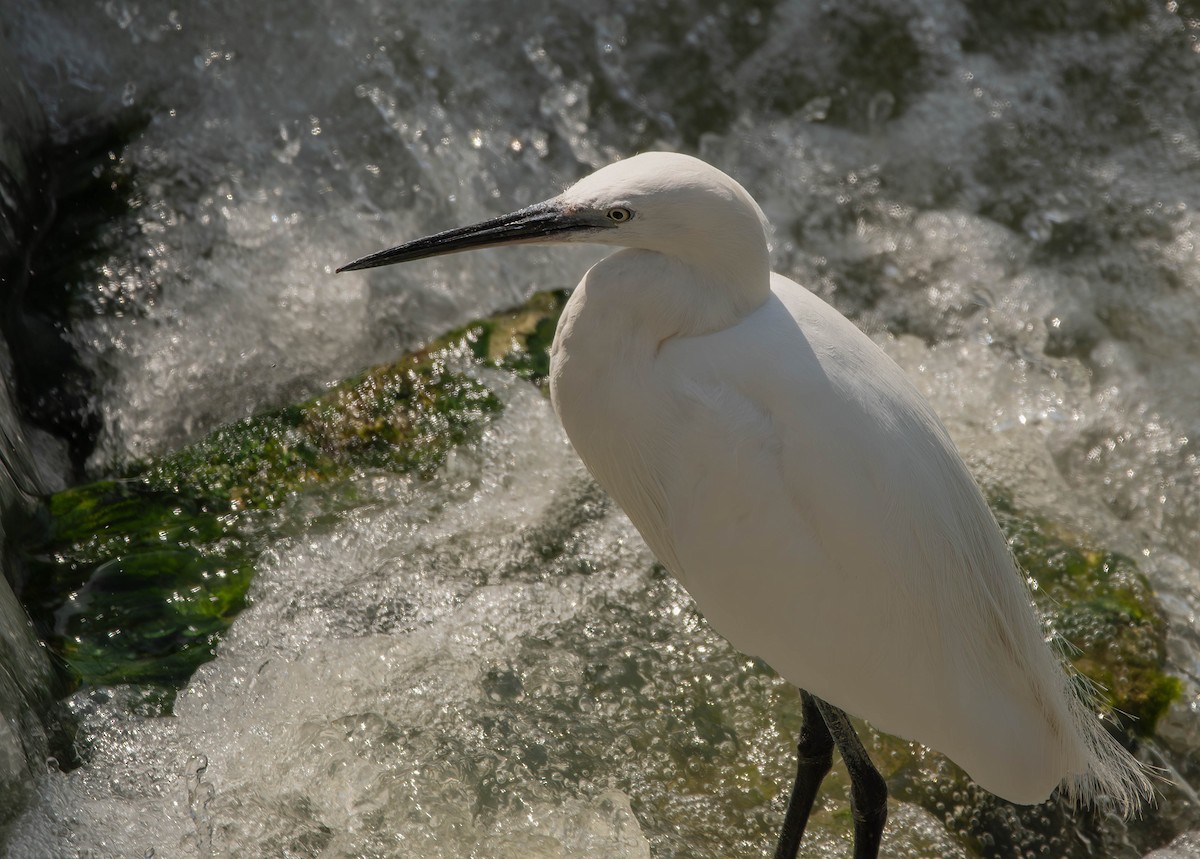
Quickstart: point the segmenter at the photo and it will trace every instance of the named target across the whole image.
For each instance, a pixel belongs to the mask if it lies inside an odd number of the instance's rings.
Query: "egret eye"
[[[622,223],[632,219],[633,214],[629,209],[622,207],[614,207],[606,212],[606,217],[611,221],[615,223]]]

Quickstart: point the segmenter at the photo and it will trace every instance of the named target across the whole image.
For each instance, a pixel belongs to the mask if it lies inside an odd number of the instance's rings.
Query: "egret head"
[[[580,236],[577,240],[657,251],[687,260],[710,253],[713,248],[728,248],[747,244],[766,249],[765,219],[756,202],[737,182],[719,170],[695,158],[677,153],[649,152],[606,166],[581,180],[549,203],[569,212],[606,218],[614,228]]]
[[[763,213],[747,192],[730,177],[699,159],[675,153],[649,152],[611,164],[582,179],[555,198],[476,225],[449,230],[358,259],[337,271],[364,269],[477,248],[520,243],[595,243],[647,250],[670,255],[698,268],[720,272],[727,268],[765,280],[769,275]]]

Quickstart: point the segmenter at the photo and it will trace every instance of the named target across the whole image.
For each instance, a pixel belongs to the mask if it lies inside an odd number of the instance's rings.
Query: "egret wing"
[[[677,573],[712,625],[740,649],[760,657],[793,682],[886,730],[941,749],[966,768],[984,786],[1018,801],[1040,801],[1079,760],[1069,729],[1064,676],[1043,640],[1024,582],[983,498],[939,421],[899,368],[849,322],[802,288],[776,275],[769,303],[731,329],[664,345],[658,370],[674,382],[668,403],[675,431],[654,456],[666,504],[664,530],[671,538]]]

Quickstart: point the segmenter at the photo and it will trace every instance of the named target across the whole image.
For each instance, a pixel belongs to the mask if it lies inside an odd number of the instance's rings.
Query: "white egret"
[[[704,162],[680,154],[646,153],[602,168],[553,199],[474,226],[454,229],[358,259],[338,271],[361,269],[500,244],[590,242],[623,247],[589,269],[560,318],[551,354],[552,403],[573,445],[593,476],[626,512],[657,557],[682,582],[713,627],[741,651],[759,657],[800,688],[804,719],[796,778],[776,856],[794,858],[816,793],[837,746],[850,771],[856,859],[876,857],[886,815],[886,786],[855,734],[845,712],[945,753],[984,788],[1018,804],[1040,803],[1059,785],[1075,800],[1106,802],[1127,813],[1152,792],[1141,766],[1108,735],[1062,657],[1048,645],[1004,536],[938,417],[896,364],[837,311],[794,282],[770,271],[763,213],[739,183]]]

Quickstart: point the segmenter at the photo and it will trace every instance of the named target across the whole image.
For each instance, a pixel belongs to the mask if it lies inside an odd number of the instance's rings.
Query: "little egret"
[[[800,688],[803,719],[796,778],[775,856],[793,859],[836,744],[850,775],[856,859],[876,858],[886,816],[886,788],[845,713],[945,753],[987,790],[1021,805],[1044,801],[1059,784],[1071,799],[1105,802],[1127,813],[1152,792],[1142,767],[1105,732],[1081,683],[1046,642],[1024,581],[995,519],[938,417],[896,364],[842,315],[796,283],[770,271],[764,215],[749,194],[728,176],[694,157],[647,152],[604,167],[555,198],[473,226],[453,229],[363,257],[338,270],[357,270],[501,244],[590,242],[621,247],[587,271],[561,315],[551,351],[551,400],[572,444],[595,479],[623,508],[657,557],[686,588],[713,627],[739,649],[762,659]]]

